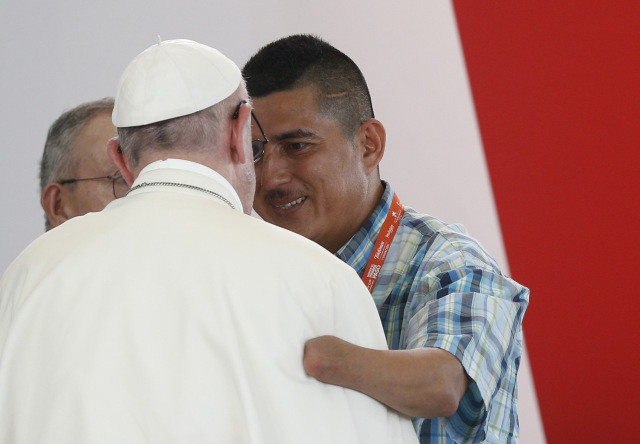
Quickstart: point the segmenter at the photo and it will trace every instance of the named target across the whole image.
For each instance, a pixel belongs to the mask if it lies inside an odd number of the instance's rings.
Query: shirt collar
[[[213,179],[218,182],[235,198],[237,202],[241,202],[241,201],[236,191],[226,178],[214,170],[199,163],[182,159],[178,159],[168,158],[170,159],[154,161],[143,168],[140,173],[163,169],[176,169],[185,170],[197,173]]]

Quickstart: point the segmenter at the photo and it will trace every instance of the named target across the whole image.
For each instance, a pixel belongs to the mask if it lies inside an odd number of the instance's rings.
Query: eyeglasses
[[[128,185],[122,176],[119,171],[117,171],[111,175],[98,177],[88,178],[81,178],[77,179],[75,178],[62,180],[57,182],[58,184],[63,185],[74,183],[82,181],[99,180],[112,180],[112,188],[113,194],[116,199],[119,198],[124,197],[129,189]]]
[[[254,160],[254,164],[261,160],[264,155],[265,146],[269,141],[257,118],[252,109],[251,115],[256,124],[261,132],[264,140],[256,139],[252,141],[252,145]],[[240,107],[248,102],[246,100],[242,100],[237,106],[233,115],[234,120],[238,118]]]

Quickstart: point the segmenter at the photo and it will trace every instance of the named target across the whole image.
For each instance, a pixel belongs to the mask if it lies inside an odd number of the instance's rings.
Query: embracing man
[[[391,351],[370,349],[331,335],[308,341],[305,352],[305,370],[320,381],[360,391],[413,418],[421,443],[477,442],[516,443],[518,432],[516,377],[522,349],[522,321],[530,291],[503,274],[489,254],[458,225],[450,225],[405,205],[389,183],[381,180],[378,166],[385,151],[385,129],[374,116],[370,95],[363,74],[350,58],[318,37],[307,35],[293,35],[271,43],[259,50],[242,68],[248,90],[268,141],[262,158],[256,164],[256,192],[253,209],[265,220],[311,239],[355,269],[368,287],[377,306]],[[253,127],[254,139],[260,129]]]

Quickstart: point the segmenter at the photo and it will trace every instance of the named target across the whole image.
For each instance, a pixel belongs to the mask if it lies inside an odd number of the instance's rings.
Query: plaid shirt
[[[479,442],[504,443],[518,442],[518,430],[516,376],[521,356],[523,316],[528,302],[529,290],[502,274],[495,262],[477,241],[468,236],[462,226],[450,225],[405,206],[405,212],[372,294],[379,311],[390,349],[412,349],[422,347],[434,347],[446,350],[457,357],[472,380],[455,414],[451,417],[431,419],[413,418],[421,443]],[[393,198],[394,193],[390,185],[384,182],[385,190],[381,201],[364,225],[336,254],[362,276]]]

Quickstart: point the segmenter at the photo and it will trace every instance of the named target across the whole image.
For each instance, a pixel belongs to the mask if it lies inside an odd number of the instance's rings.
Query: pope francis
[[[360,393],[321,383],[306,375],[301,360],[306,339],[331,334],[367,348],[387,348],[378,314],[367,290],[353,270],[311,241],[250,216],[255,183],[253,161],[263,155],[268,139],[250,141],[251,121],[258,125],[238,67],[217,50],[189,40],[171,40],[155,44],[136,57],[125,70],[118,85],[113,121],[119,132],[106,148],[131,188],[127,196],[111,202],[103,211],[75,218],[37,238],[10,266],[0,282],[0,444],[226,443],[263,443],[284,444],[315,443],[417,443],[410,421]]]

